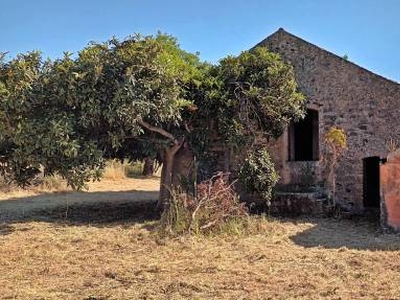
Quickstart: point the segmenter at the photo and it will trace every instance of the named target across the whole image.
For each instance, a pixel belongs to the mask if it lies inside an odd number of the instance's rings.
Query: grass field
[[[241,236],[189,237],[162,239],[155,234],[156,221],[151,210],[158,186],[158,180],[119,179],[94,184],[88,193],[19,193],[0,195],[0,285],[0,299],[84,299],[88,300],[113,299],[400,299],[400,236],[382,233],[375,223],[364,220],[306,219],[263,219],[260,234]]]

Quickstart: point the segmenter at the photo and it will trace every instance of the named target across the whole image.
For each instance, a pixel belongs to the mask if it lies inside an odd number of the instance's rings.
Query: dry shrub
[[[18,186],[17,184],[11,181],[6,179],[2,176],[0,176],[0,192],[4,193],[8,193],[14,191],[24,191],[26,190],[36,192],[61,192],[70,191],[72,188],[68,187],[66,182],[60,175],[43,176],[43,173],[37,176],[31,183],[30,185],[23,187]]]
[[[325,135],[324,140],[327,151],[326,161],[326,165],[328,172],[328,181],[327,179],[328,187],[328,198],[331,202],[332,207],[336,207],[336,201],[337,203],[336,194],[336,169],[340,156],[342,156],[345,150],[347,150],[347,135],[345,131],[341,128],[337,127],[331,127]]]
[[[143,161],[138,161],[130,162],[126,161],[122,162],[118,160],[109,160],[106,164],[102,177],[106,179],[113,180],[118,180],[127,178],[134,178],[142,176],[143,166]]]
[[[46,176],[42,177],[39,181],[38,179],[35,185],[39,191],[51,191],[62,192],[71,190],[72,189],[67,186],[66,180],[62,179],[62,177],[58,175],[54,175],[50,176]]]
[[[143,169],[144,163],[141,161],[136,161],[126,164],[125,165],[125,175],[130,178],[133,178],[142,176]]]
[[[220,174],[208,180],[204,181],[196,186],[195,196],[183,192],[179,189],[174,189],[171,194],[171,203],[168,209],[163,213],[160,223],[160,228],[162,233],[172,234],[193,233],[210,233],[224,231],[239,231],[242,221],[248,217],[248,211],[244,204],[240,203],[237,195],[233,188],[232,184],[228,183],[224,174]]]
[[[126,177],[125,172],[125,168],[124,164],[119,161],[115,160],[111,160],[106,163],[106,166],[103,172],[102,177],[106,179],[112,180],[116,180],[123,179]]]
[[[17,188],[17,186],[8,180],[4,176],[0,176],[0,191],[3,192],[10,192],[12,190]]]

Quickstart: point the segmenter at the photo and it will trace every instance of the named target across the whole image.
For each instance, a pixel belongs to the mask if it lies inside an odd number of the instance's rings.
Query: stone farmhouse
[[[294,68],[299,89],[307,99],[307,113],[305,119],[290,125],[285,132],[270,148],[281,177],[279,187],[287,187],[305,184],[323,186],[327,176],[323,166],[323,159],[327,153],[324,144],[324,135],[331,126],[343,127],[348,137],[348,148],[337,164],[337,197],[340,202],[361,211],[365,208],[380,208],[380,166],[386,162],[386,158],[391,149],[400,139],[400,84],[376,74],[287,32],[282,28],[255,46],[267,47],[269,50],[280,54],[283,60],[291,64]]]

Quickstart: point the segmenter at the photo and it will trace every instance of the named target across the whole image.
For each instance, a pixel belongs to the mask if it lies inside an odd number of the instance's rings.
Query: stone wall
[[[363,158],[374,156],[386,157],[388,150],[388,144],[392,141],[400,141],[400,85],[373,73],[280,29],[257,46],[265,46],[271,51],[279,53],[285,61],[290,63],[294,68],[300,91],[306,96],[308,108],[318,109],[319,115],[319,148],[320,154],[319,161],[309,162],[314,170],[315,182],[324,182],[326,177],[322,161],[325,156],[325,147],[322,138],[331,126],[338,126],[344,129],[348,136],[348,149],[338,163],[337,174],[337,196],[342,203],[351,202],[358,208],[362,208],[363,182]],[[303,162],[288,161],[288,133],[286,132],[271,148],[278,169],[281,175],[281,184],[287,184],[294,183],[299,177]]]

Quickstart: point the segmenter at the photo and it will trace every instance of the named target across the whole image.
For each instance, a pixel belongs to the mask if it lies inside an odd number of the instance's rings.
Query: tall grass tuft
[[[102,178],[112,180],[117,180],[126,178],[125,169],[125,165],[121,162],[117,160],[109,160],[107,163],[102,175]]]
[[[102,178],[113,180],[118,180],[126,178],[133,178],[142,176],[143,166],[143,162],[138,161],[132,162],[125,162],[127,161],[122,162],[118,160],[109,160],[106,164],[106,166],[103,172]]]

